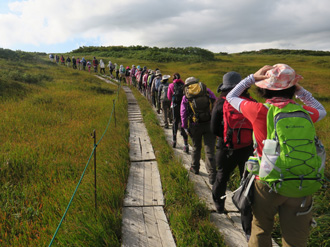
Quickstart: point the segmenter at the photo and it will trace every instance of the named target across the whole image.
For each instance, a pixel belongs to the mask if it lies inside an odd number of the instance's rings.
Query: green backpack
[[[284,196],[293,197],[301,197],[313,194],[321,187],[324,181],[325,157],[325,151],[323,145],[317,137],[314,125],[307,111],[300,105],[290,103],[281,109],[271,104],[264,104],[268,108],[267,119],[267,138],[264,142],[263,154],[260,162],[259,175],[261,181],[265,181],[270,186],[272,190]]]

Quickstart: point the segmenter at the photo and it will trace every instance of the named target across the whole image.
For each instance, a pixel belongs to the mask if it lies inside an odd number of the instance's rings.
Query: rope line
[[[78,189],[84,176],[86,171],[89,164],[98,145],[101,141],[105,135],[110,125],[114,111],[116,102],[119,98],[119,92],[121,87],[121,83],[119,83],[118,86],[117,95],[113,105],[110,117],[105,130],[102,135],[98,142],[94,145],[94,147],[86,164],[83,172],[78,183],[72,196],[63,215],[59,224],[56,230],[48,247],[50,247],[53,243],[58,232],[63,222],[75,196]]]

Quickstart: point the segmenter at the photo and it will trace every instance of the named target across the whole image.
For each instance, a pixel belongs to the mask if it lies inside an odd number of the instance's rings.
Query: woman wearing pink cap
[[[266,100],[266,102],[280,108],[290,104],[297,104],[292,100],[293,95],[304,103],[303,109],[307,110],[313,122],[316,122],[324,118],[326,114],[324,107],[306,90],[298,84],[299,80],[303,79],[299,74],[298,76],[291,67],[285,64],[277,64],[273,66],[264,66],[255,73],[250,75],[243,80],[227,95],[227,99],[230,104],[244,115],[253,124],[253,129],[257,144],[257,154],[261,158],[264,145],[262,141],[267,139],[267,114],[268,110],[264,104],[245,100],[238,96],[254,84],[258,87],[258,91]],[[271,234],[273,227],[274,217],[278,212],[282,234],[282,242],[283,246],[307,246],[307,242],[309,235],[310,227],[312,220],[312,196],[300,197],[287,197],[270,190],[270,188],[266,185],[256,178],[254,191],[252,231],[248,246],[272,246],[271,238]],[[297,216],[303,211],[303,215]]]

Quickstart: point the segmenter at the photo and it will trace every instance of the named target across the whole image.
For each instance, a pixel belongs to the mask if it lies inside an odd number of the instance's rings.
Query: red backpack
[[[223,106],[223,112],[224,134],[224,142],[226,146],[230,149],[239,149],[253,144],[252,129],[252,125],[249,120],[244,117],[243,114],[236,110],[233,106],[229,104],[226,99]],[[249,100],[253,100],[250,98],[240,97]]]

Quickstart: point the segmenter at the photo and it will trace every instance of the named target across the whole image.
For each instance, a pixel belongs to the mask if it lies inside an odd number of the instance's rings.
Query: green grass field
[[[93,140],[90,135],[95,128],[99,139],[106,128],[112,112],[113,103],[116,99],[116,127],[113,119],[97,149],[98,210],[94,209],[94,177],[93,164],[90,164],[64,221],[54,241],[54,246],[121,246],[121,210],[129,168],[127,104],[124,92],[120,91],[117,99],[117,87],[103,82],[87,72],[75,70],[49,62],[47,56],[36,55],[33,59],[27,60],[23,59],[13,60],[0,58],[0,112],[1,116],[0,131],[1,143],[0,162],[0,246],[43,246],[48,245],[68,204],[93,149]],[[159,164],[166,202],[165,210],[178,246],[222,246],[221,237],[209,221],[207,208],[197,198],[187,177],[187,173],[173,157],[173,153],[163,137],[158,136],[162,130],[151,110],[150,106],[141,95],[135,94],[141,107],[151,140],[154,146]],[[233,70],[239,72],[244,78],[266,64],[287,63],[305,78],[300,84],[311,92],[330,112],[330,57],[324,56],[232,54],[234,55],[218,55],[214,61],[196,62],[171,62],[165,63],[119,58],[99,57],[107,64],[109,60],[125,66],[139,65],[154,69],[158,68],[165,74],[180,73],[183,79],[192,76],[199,77],[214,93],[222,80],[223,73]],[[309,246],[330,246],[330,191],[322,189],[315,196],[314,216],[319,225],[311,231]],[[329,154],[330,147],[330,118],[328,113],[325,119],[316,124],[317,132]],[[234,188],[238,183],[238,177],[235,173],[230,184]],[[273,236],[277,239],[280,235],[278,224]],[[78,54],[90,60],[94,54]],[[255,88],[251,88],[252,96],[259,100],[255,93]],[[328,165],[326,177],[330,177]]]

